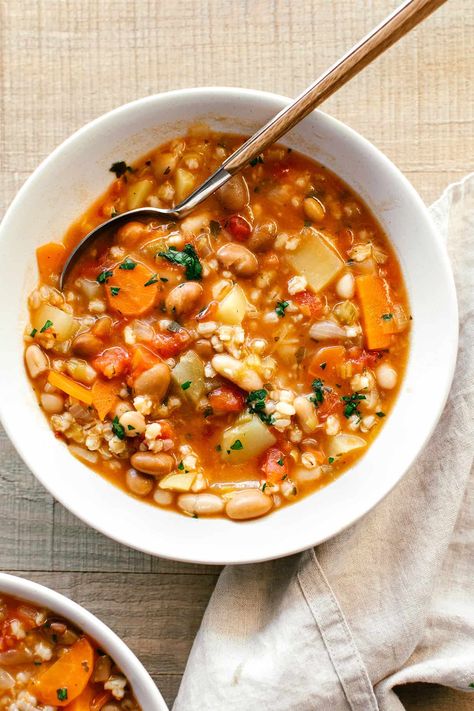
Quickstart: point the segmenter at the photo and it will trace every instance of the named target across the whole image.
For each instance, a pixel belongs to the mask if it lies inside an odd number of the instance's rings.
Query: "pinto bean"
[[[269,512],[272,507],[272,501],[271,497],[266,495],[258,489],[248,489],[237,492],[228,502],[226,506],[226,513],[231,519],[238,520],[242,520],[256,518],[264,515]]]
[[[248,249],[242,245],[230,242],[221,247],[217,252],[216,256],[223,266],[227,267],[237,275],[243,277],[250,277],[256,274],[259,266],[256,256]]]
[[[190,312],[195,309],[202,297],[203,293],[203,289],[201,285],[196,282],[189,281],[178,285],[169,292],[166,298],[165,303],[167,310],[177,316]]]
[[[72,349],[75,355],[83,358],[87,358],[96,355],[99,351],[103,349],[104,345],[103,343],[97,336],[90,332],[85,332],[78,335],[72,342]]]
[[[180,509],[189,513],[199,515],[210,515],[222,512],[224,508],[224,502],[222,498],[213,494],[201,493],[203,494],[183,494],[178,497],[177,504]]]
[[[171,378],[170,368],[164,363],[158,363],[142,373],[136,379],[134,385],[135,393],[139,395],[147,395],[153,399],[160,401],[164,398],[169,386]]]
[[[132,455],[130,460],[132,467],[141,472],[155,476],[161,476],[169,473],[173,468],[175,464],[174,459],[171,455],[164,453],[159,453],[155,454],[150,452],[137,452]]]
[[[216,194],[222,205],[227,209],[231,211],[238,211],[244,208],[249,202],[249,191],[247,183],[245,179],[242,175],[236,175],[228,181],[218,190]]]
[[[254,252],[265,252],[271,248],[275,240],[277,233],[277,223],[273,220],[269,220],[259,225],[256,225],[252,233],[247,242],[248,248]]]
[[[151,492],[153,488],[153,478],[145,475],[130,467],[126,474],[126,483],[128,488],[134,493],[139,496],[145,496]]]

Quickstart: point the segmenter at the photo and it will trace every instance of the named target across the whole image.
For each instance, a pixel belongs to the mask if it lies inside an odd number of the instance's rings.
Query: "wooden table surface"
[[[0,214],[4,210],[25,178],[56,145],[84,123],[119,104],[152,93],[187,86],[232,85],[269,90],[294,96],[393,7],[394,3],[383,0],[180,0],[169,2],[135,0],[0,0]],[[157,560],[113,543],[76,520],[35,481],[3,435],[0,444],[0,569],[25,575],[59,590],[94,611],[130,645],[151,672],[168,702],[174,698],[191,644],[219,572],[216,568]],[[472,94],[474,75],[474,3],[470,0],[452,0],[326,104],[325,109],[355,128],[384,151],[402,169],[428,203],[435,199],[447,184],[474,169],[474,104]],[[422,685],[400,692],[406,709],[444,711],[472,709],[472,697]]]

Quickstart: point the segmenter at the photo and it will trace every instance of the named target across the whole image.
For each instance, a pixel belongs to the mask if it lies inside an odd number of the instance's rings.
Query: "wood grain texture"
[[[150,93],[188,86],[227,85],[265,89],[295,96],[397,4],[383,0],[175,0],[171,3],[139,0],[0,0],[0,214],[29,174],[54,147],[83,124],[115,106]],[[123,637],[150,670],[169,703],[174,698],[194,635],[218,574],[217,568],[182,564],[152,558],[118,545],[89,529],[50,497],[23,465],[4,434],[0,434],[0,569],[18,572],[60,590],[98,614]],[[323,108],[353,127],[382,149],[401,168],[428,203],[437,197],[448,183],[473,170],[474,142],[474,5],[471,0],[452,0],[331,98]],[[430,686],[418,685],[399,691],[405,707],[412,711],[466,711],[473,706],[471,697]],[[133,610],[133,625],[124,611]]]

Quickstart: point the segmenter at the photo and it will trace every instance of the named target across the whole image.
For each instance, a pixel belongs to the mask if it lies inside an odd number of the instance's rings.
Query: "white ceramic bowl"
[[[84,608],[55,591],[26,579],[0,572],[0,595],[5,594],[13,596],[40,607],[44,607],[71,622],[79,629],[83,631],[95,640],[98,644],[116,663],[130,683],[137,700],[144,711],[168,711],[168,708],[156,686],[146,670],[137,658],[120,638],[107,626]]]
[[[231,88],[204,88],[172,92],[141,99],[112,111],[82,128],[52,153],[25,183],[10,207],[0,229],[0,261],[3,273],[0,283],[0,303],[4,304],[0,321],[0,414],[3,425],[24,461],[54,497],[85,522],[114,539],[150,554],[186,561],[210,563],[250,562],[280,557],[309,547],[337,534],[375,506],[403,476],[428,439],[440,415],[450,388],[457,350],[457,307],[452,275],[445,250],[420,197],[398,169],[369,142],[344,125],[320,111],[312,113],[283,140],[286,144],[315,158],[339,175],[364,199],[390,237],[401,263],[413,313],[411,350],[403,386],[395,406],[374,443],[352,469],[319,492],[261,519],[242,523],[221,519],[194,519],[148,505],[131,498],[73,458],[62,443],[55,439],[36,401],[23,367],[23,331],[27,318],[26,297],[36,283],[35,248],[46,241],[60,240],[67,227],[104,191],[111,179],[108,167],[116,160],[132,161],[164,141],[185,131],[189,123],[204,120],[217,129],[250,134],[289,101],[274,94]]]

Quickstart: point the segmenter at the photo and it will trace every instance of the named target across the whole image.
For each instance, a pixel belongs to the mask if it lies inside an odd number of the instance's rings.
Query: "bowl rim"
[[[410,182],[385,154],[367,139],[339,120],[318,109],[311,113],[317,114],[319,120],[337,131],[341,138],[358,145],[372,156],[396,180],[409,196],[432,239],[432,249],[444,274],[446,291],[446,306],[450,316],[452,327],[448,337],[450,348],[444,372],[442,387],[437,387],[437,407],[430,411],[430,426],[426,430],[423,439],[397,477],[388,482],[382,494],[369,496],[340,523],[336,525],[323,536],[319,535],[314,541],[309,534],[307,540],[288,545],[282,536],[276,551],[269,554],[260,554],[257,547],[252,554],[233,553],[230,557],[207,550],[204,556],[177,554],[168,548],[160,551],[161,545],[152,545],[131,543],[121,531],[111,533],[106,526],[94,520],[85,508],[64,500],[49,488],[46,478],[9,424],[4,398],[0,398],[0,419],[7,434],[20,456],[34,475],[52,495],[77,517],[89,526],[117,542],[150,555],[184,562],[221,565],[228,564],[260,562],[293,554],[320,544],[342,532],[359,520],[386,497],[401,480],[414,463],[431,437],[446,404],[454,374],[458,343],[458,309],[453,275],[446,248],[426,206]],[[179,89],[155,94],[136,99],[113,109],[85,124],[68,137],[47,156],[26,180],[7,209],[0,226],[0,241],[6,238],[3,228],[31,183],[41,178],[44,171],[79,138],[113,119],[161,100],[183,99],[201,96],[210,102],[213,97],[220,99],[245,98],[252,102],[267,101],[281,108],[292,100],[272,92],[234,87],[215,87],[211,86]]]
[[[136,698],[144,709],[155,707],[158,711],[168,711],[168,708],[160,692],[145,667],[121,638],[108,626],[86,608],[53,589],[26,578],[7,573],[0,572],[0,594],[7,594],[22,600],[48,609],[75,624],[79,629],[87,634],[107,652],[118,666],[130,683]]]

